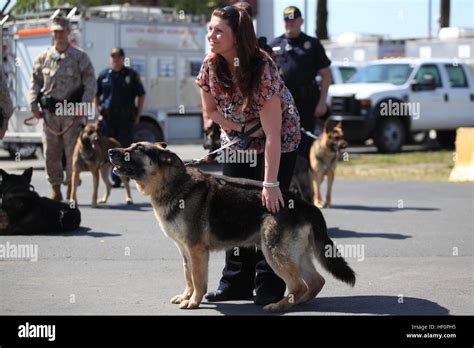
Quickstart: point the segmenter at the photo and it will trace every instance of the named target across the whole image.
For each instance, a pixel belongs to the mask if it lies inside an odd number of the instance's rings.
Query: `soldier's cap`
[[[58,16],[54,18],[52,22],[51,29],[53,31],[60,31],[69,30],[70,28],[70,24],[68,19],[64,17],[60,16]]]
[[[113,48],[110,55],[112,56],[116,55],[121,56],[125,56],[124,50],[123,49],[119,47],[114,47],[116,48]]]
[[[291,19],[289,20],[296,19],[302,17],[301,11],[295,6],[289,6],[284,9],[283,14],[284,20]]]

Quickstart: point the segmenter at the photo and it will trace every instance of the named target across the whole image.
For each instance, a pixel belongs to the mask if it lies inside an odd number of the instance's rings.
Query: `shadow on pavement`
[[[401,240],[411,238],[411,236],[407,235],[400,234],[394,233],[377,233],[361,232],[357,232],[349,230],[340,229],[336,227],[332,228],[328,228],[328,236],[331,238],[381,238]]]
[[[341,313],[364,314],[391,315],[449,315],[449,310],[432,301],[418,298],[408,297],[403,297],[403,303],[399,303],[399,296],[392,296],[375,295],[371,296],[357,296],[335,297],[325,297],[317,298],[310,302],[297,308],[295,312],[330,312]]]
[[[84,236],[98,238],[113,237],[122,236],[122,234],[118,234],[105,232],[100,232],[92,231],[91,233],[91,228],[85,227],[81,227],[77,230],[72,232],[67,232],[56,235],[67,237],[82,236]]]
[[[97,207],[92,209],[105,210],[114,210],[135,211],[151,211],[152,209],[151,203],[147,203],[143,202],[144,203],[140,203],[126,204],[127,203],[119,204],[113,204],[111,205],[107,203],[105,204],[99,204]],[[91,208],[91,204],[79,204],[79,208],[84,207]]]
[[[355,314],[396,315],[449,315],[449,310],[432,301],[418,298],[408,297],[403,297],[403,303],[399,303],[399,297],[395,296],[383,296],[376,295],[372,296],[323,297],[317,298],[308,303],[296,306],[287,313],[297,313],[314,312],[315,314],[322,313]],[[268,313],[261,307],[249,302],[239,303],[207,303],[203,302],[200,307],[208,309],[214,309],[225,315],[281,315],[285,313]]]
[[[408,210],[423,211],[439,211],[439,209],[437,208],[433,208],[411,207],[405,207],[401,208],[395,207],[374,207],[370,206],[352,205],[331,205],[331,209],[352,210],[366,211],[379,212],[391,212]]]

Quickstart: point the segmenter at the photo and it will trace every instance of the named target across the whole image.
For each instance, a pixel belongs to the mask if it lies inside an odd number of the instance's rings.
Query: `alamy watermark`
[[[326,244],[324,250],[324,254],[326,258],[342,257],[347,258],[356,258],[358,262],[364,261],[365,257],[365,248],[364,244],[338,244],[334,243],[333,245],[329,244]]]
[[[89,119],[95,119],[96,111],[95,104],[88,102],[68,102],[65,100],[62,102],[57,102],[55,105],[55,115],[60,117],[69,116],[85,116]]]
[[[53,324],[45,325],[31,324],[27,321],[24,325],[19,325],[18,330],[18,338],[46,338],[50,341],[55,341],[55,330],[56,326]]]
[[[19,260],[28,260],[31,262],[36,262],[38,259],[38,244],[17,244],[11,243],[7,241],[5,244],[0,244],[0,261]]]
[[[419,119],[420,115],[420,103],[416,102],[401,102],[389,100],[386,102],[382,102],[380,105],[380,116],[409,116],[415,119]]]
[[[226,149],[221,151],[216,158],[217,163],[248,163],[252,167],[256,167],[257,163],[257,150],[236,150]]]

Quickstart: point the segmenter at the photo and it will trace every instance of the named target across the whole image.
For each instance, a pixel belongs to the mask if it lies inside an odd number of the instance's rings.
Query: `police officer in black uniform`
[[[303,19],[300,10],[294,6],[290,6],[284,9],[284,14],[285,34],[274,39],[270,44],[274,53],[273,55],[280,69],[280,73],[282,76],[295,101],[296,106],[301,118],[301,126],[307,130],[312,132],[315,128],[316,118],[322,117],[327,113],[326,98],[330,82],[330,78],[329,67],[331,63],[327,56],[323,47],[318,39],[307,35],[300,30],[304,20]],[[299,155],[309,158],[309,152],[313,139],[303,134],[299,149]],[[320,86],[317,85],[315,78],[318,73],[322,76],[322,81]]]
[[[143,110],[145,98],[145,91],[139,75],[135,70],[125,66],[125,54],[123,48],[114,48],[111,53],[111,68],[103,70],[98,77],[97,82],[97,91],[95,101],[102,117],[107,135],[114,138],[120,142],[123,147],[128,147],[133,141],[133,133],[134,125],[138,125],[140,121],[140,116]],[[120,186],[120,180],[117,176],[112,175],[115,187]]]

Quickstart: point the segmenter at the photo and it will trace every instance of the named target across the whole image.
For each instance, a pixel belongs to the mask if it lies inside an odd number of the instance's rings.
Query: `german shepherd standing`
[[[69,200],[77,202],[77,189],[79,182],[79,176],[81,171],[91,171],[93,178],[93,190],[91,207],[96,208],[98,203],[106,203],[110,195],[111,187],[109,177],[112,167],[108,159],[107,151],[112,148],[121,146],[119,142],[113,138],[104,136],[102,121],[97,124],[89,123],[85,127],[81,132],[79,136],[74,150],[73,157],[72,189]],[[124,184],[126,192],[126,204],[133,204],[130,190],[128,178],[120,177]],[[106,188],[106,192],[102,199],[98,202],[99,171]]]
[[[314,298],[321,290],[326,280],[315,269],[312,259],[314,255],[335,278],[354,286],[355,282],[355,274],[339,254],[333,252],[330,256],[324,251],[335,247],[327,234],[326,223],[319,209],[290,193],[284,193],[286,207],[273,216],[261,203],[262,182],[206,174],[195,168],[186,167],[176,154],[166,149],[166,144],[162,143],[153,144],[141,142],[136,143],[125,149],[109,149],[109,156],[116,174],[124,175],[135,180],[139,191],[150,197],[156,218],[165,234],[175,242],[183,258],[183,262],[186,286],[182,294],[174,296],[171,301],[183,309],[197,308],[207,290],[209,251],[216,250],[258,245],[262,250],[270,266],[285,282],[289,291],[288,296],[278,302],[264,306],[267,311],[284,311],[297,304],[306,302]]]
[[[306,159],[299,156],[296,163],[294,176],[291,185],[291,191],[296,193],[309,202],[313,202],[316,207],[321,208],[329,208],[331,204],[331,196],[337,162],[341,157],[341,151],[347,147],[347,143],[344,139],[344,135],[340,121],[336,124],[326,121],[322,134],[314,141],[310,150],[309,164]],[[328,182],[327,186],[326,201],[323,203],[321,195],[321,185],[327,175]]]

